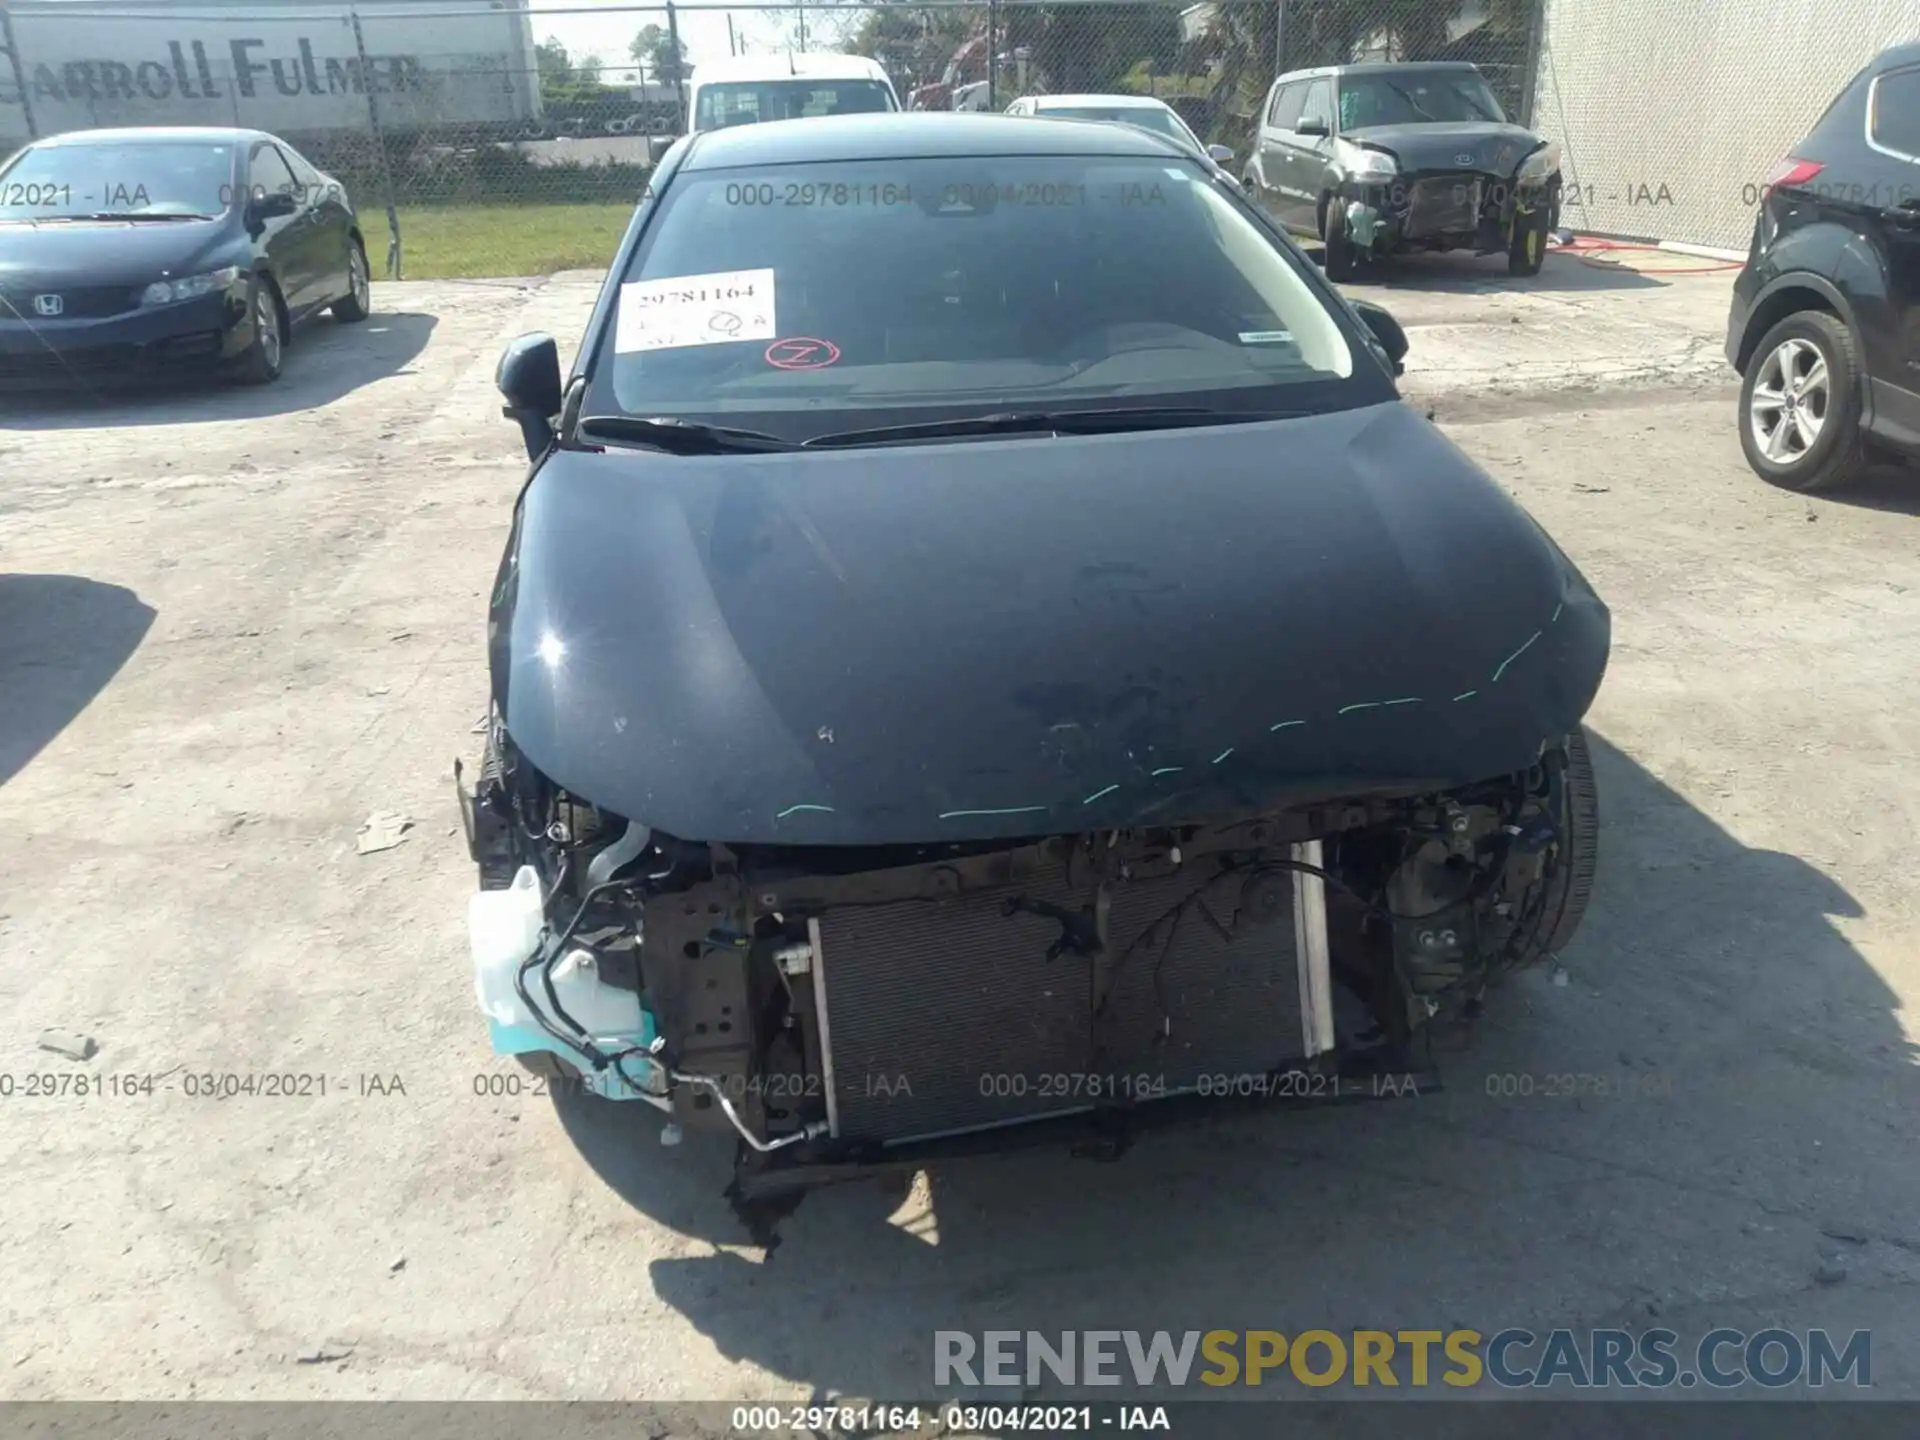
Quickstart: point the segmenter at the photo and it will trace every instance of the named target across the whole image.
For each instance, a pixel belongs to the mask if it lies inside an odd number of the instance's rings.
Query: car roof
[[[1380,62],[1376,61],[1316,67],[1284,73],[1276,78],[1275,84],[1300,80],[1326,77],[1363,76],[1369,74],[1386,74],[1460,72],[1479,73],[1479,67],[1471,62],[1459,61],[1432,61]]]
[[[820,79],[887,79],[885,71],[877,62],[868,57],[836,53],[807,52],[793,54],[734,57],[702,62],[697,66],[691,82],[695,87],[708,84],[798,77]]]
[[[1920,41],[1892,47],[1880,53],[1868,67],[1875,72],[1920,62]]]
[[[285,144],[268,133],[252,129],[229,127],[174,127],[144,126],[69,131],[30,142],[39,147],[69,145],[96,142],[127,143],[169,142],[180,143],[223,143],[234,144],[259,140]]]
[[[690,139],[682,164],[689,171],[759,165],[836,162],[853,160],[1032,155],[1174,156],[1191,160],[1187,150],[1144,130],[1103,121],[1013,116],[990,112],[895,112],[773,121],[700,132]]]
[[[1165,102],[1153,97],[1146,97],[1130,94],[1073,93],[1069,94],[1051,94],[1026,97],[1034,102],[1037,108],[1044,109],[1053,106],[1096,106],[1106,108],[1148,108],[1169,109]]]

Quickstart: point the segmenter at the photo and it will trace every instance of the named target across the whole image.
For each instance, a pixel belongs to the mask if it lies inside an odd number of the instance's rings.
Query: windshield
[[[849,79],[831,80],[799,77],[791,79],[711,83],[700,87],[696,101],[695,129],[704,130],[776,120],[891,111],[897,108],[889,88],[878,81]]]
[[[1163,402],[1238,412],[1341,408],[1382,398],[1354,380],[1354,353],[1301,258],[1281,247],[1196,163],[1159,156],[1012,156],[871,161],[825,167],[786,166],[680,174],[666,187],[591,360],[587,413],[676,418],[770,431],[785,439],[948,416]]]
[[[1184,146],[1192,148],[1193,138],[1172,111],[1155,106],[1109,107],[1083,106],[1061,107],[1047,106],[1037,113],[1046,118],[1069,118],[1124,123],[1176,141]]]
[[[1502,122],[1507,118],[1479,74],[1465,70],[1388,72],[1344,76],[1340,82],[1340,128],[1346,130],[1376,125],[1469,122]]]
[[[232,151],[225,143],[161,142],[117,142],[28,147],[0,176],[0,220],[29,220],[95,215],[220,215],[232,202]]]

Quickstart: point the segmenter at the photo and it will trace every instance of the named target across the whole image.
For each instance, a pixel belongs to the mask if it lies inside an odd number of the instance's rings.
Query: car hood
[[[1343,132],[1349,141],[1392,152],[1406,171],[1439,170],[1477,170],[1506,176],[1515,173],[1521,161],[1541,144],[1539,137],[1519,126],[1486,122],[1456,122],[1367,126]]]
[[[156,279],[198,273],[237,261],[223,253],[233,247],[229,224],[225,220],[150,222],[72,222],[0,225],[0,286],[36,283],[96,286],[148,283]]]
[[[1606,667],[1609,611],[1530,517],[1433,427],[1399,403],[1284,421],[1106,436],[991,440],[804,454],[682,458],[635,450],[555,452],[528,483],[494,601],[494,689],[515,744],[553,782],[610,810],[691,841],[877,844],[975,840],[1226,818],[1336,797],[1448,787],[1524,769],[1584,715]]]

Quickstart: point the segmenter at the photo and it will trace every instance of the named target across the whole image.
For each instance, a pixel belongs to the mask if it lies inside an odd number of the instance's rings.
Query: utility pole
[[[1275,75],[1285,73],[1285,40],[1287,0],[1276,0],[1275,59]]]
[[[986,49],[988,100],[987,108],[991,112],[998,112],[997,69],[997,51],[999,42],[998,9],[997,0],[990,0],[988,15],[988,24]]]

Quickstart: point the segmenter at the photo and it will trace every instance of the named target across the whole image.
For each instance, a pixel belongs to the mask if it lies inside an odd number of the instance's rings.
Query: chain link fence
[[[1760,8],[1745,0],[1609,0],[1602,6],[1575,0],[1549,0],[1544,19],[1535,111],[1538,129],[1563,144],[1563,224],[1592,233],[1687,242],[1745,253],[1762,189],[1777,164],[1805,136],[1841,89],[1883,48],[1920,39],[1920,5],[1913,0],[1779,0]]]
[[[854,52],[880,61],[908,109],[1001,111],[1022,94],[1124,92],[1164,99],[1203,139],[1248,156],[1267,89],[1281,71],[1364,60],[1452,60],[1477,64],[1509,115],[1563,144],[1566,223],[1582,230],[1744,246],[1758,186],[1850,74],[1878,48],[1920,30],[1913,0],[1778,0],[1763,27],[1736,0],[1611,0],[1603,7],[1572,0],[948,0],[832,0],[776,5],[769,0],[529,10],[524,0],[182,0],[0,0],[0,141],[106,125],[231,124],[278,133],[346,187],[363,216],[377,270],[383,229],[389,277],[504,276],[603,266],[611,256],[662,143],[682,131],[700,68],[738,54]],[[590,22],[599,48],[561,44],[556,32]]]

